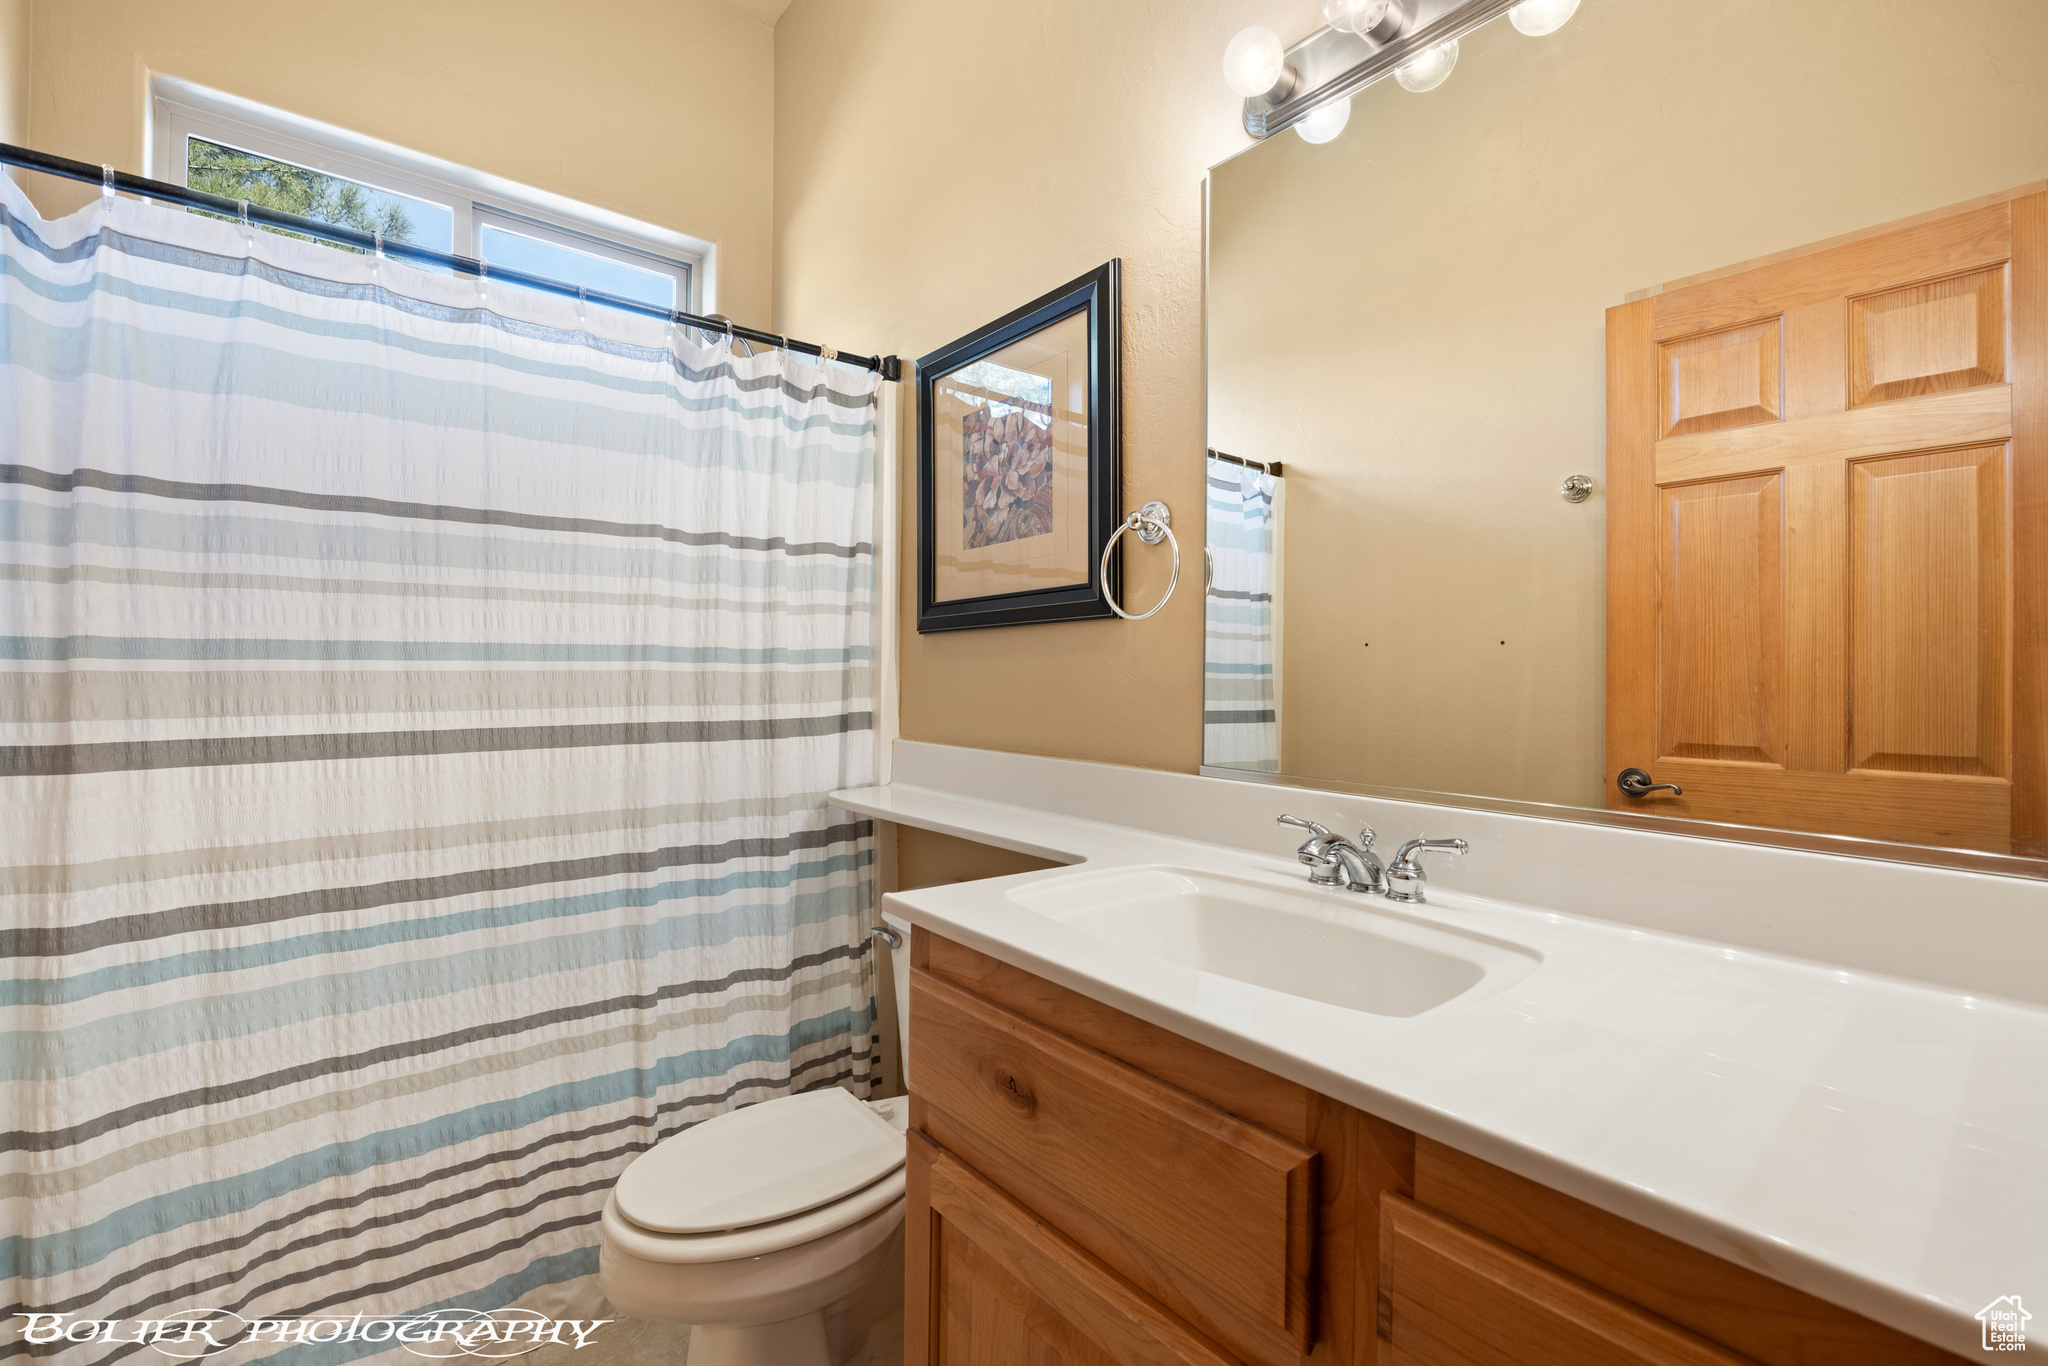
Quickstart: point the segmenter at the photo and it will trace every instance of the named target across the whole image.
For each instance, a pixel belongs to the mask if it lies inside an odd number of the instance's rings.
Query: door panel
[[[2036,716],[2048,702],[2048,494],[2041,490],[2041,357],[2048,349],[2047,196],[2035,194],[1709,279],[1609,311],[1609,774],[1634,766],[1685,790],[1637,800],[1608,787],[1611,808],[1896,841],[2048,855],[2048,738]]]
[[[1775,318],[1665,345],[1664,352],[1666,414],[1665,436],[1715,430],[1778,420],[1783,414],[1782,320]]]
[[[1768,476],[1667,488],[1661,610],[1663,621],[1660,739],[1666,756],[1778,763],[1781,753],[1780,681],[1782,657],[1781,476]]]
[[[2005,269],[1998,267],[1851,299],[1849,370],[1853,388],[1850,403],[1858,405],[2001,382],[2005,379]]]
[[[1852,763],[1856,768],[2001,777],[2008,771],[2005,717],[2007,634],[2005,446],[1997,445],[1856,462],[1850,466],[1853,573]]]

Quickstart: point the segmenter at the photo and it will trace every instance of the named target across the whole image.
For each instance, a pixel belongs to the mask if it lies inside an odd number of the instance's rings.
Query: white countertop
[[[1373,907],[1524,945],[1544,958],[1533,973],[1494,994],[1401,1019],[1363,1014],[1252,987],[1142,956],[1028,910],[1007,894],[1021,884],[1070,874],[1067,868],[897,893],[885,907],[919,925],[1182,1035],[1950,1350],[1980,1351],[1976,1312],[2001,1296],[2019,1295],[2034,1312],[2036,1348],[2048,1342],[2048,1008],[1529,906],[1433,884],[1426,907]],[[861,814],[1093,867],[1160,865],[1303,885],[1290,849],[1299,832],[1278,832],[1271,855],[900,780],[892,785],[832,793],[832,803]],[[1290,790],[1268,789],[1277,811]]]

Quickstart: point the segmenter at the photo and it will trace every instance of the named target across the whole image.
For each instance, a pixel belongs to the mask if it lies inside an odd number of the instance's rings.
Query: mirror
[[[2048,845],[2048,100],[2048,4],[2024,0],[1909,7],[1882,0],[1585,0],[1561,30],[1533,38],[1498,20],[1463,35],[1450,77],[1424,94],[1383,79],[1353,95],[1348,127],[1321,145],[1285,130],[1210,171],[1207,258],[1208,546],[1204,769],[1606,820],[2043,874]]]

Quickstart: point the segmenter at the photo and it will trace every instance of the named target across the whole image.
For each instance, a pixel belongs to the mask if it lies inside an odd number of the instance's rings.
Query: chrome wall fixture
[[[1100,567],[1105,600],[1119,617],[1134,621],[1143,620],[1157,613],[1170,598],[1176,585],[1180,563],[1178,544],[1170,529],[1171,515],[1167,505],[1157,499],[1146,502],[1139,511],[1129,514],[1110,536],[1105,544]],[[1169,582],[1158,603],[1145,612],[1133,614],[1123,608],[1109,589],[1108,563],[1118,540],[1127,531],[1133,531],[1145,545],[1156,545],[1163,539],[1169,542],[1173,554]]]
[[[1290,127],[1312,144],[1330,141],[1346,127],[1351,95],[1391,75],[1408,91],[1431,91],[1448,79],[1457,60],[1458,38],[1505,14],[1520,33],[1541,37],[1563,27],[1577,9],[1581,0],[1324,0],[1323,13],[1328,25],[1289,49],[1271,29],[1255,26],[1239,32],[1225,50],[1224,75],[1232,90],[1244,97],[1243,126],[1252,137],[1263,140]]]

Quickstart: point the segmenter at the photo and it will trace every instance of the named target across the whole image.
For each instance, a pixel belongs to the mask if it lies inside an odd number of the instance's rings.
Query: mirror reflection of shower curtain
[[[1205,595],[1204,764],[1267,772],[1279,772],[1278,639],[1277,583],[1280,479],[1257,469],[1207,457],[1208,581]]]

